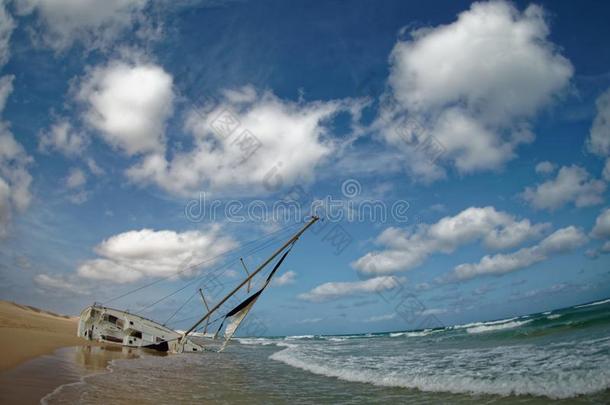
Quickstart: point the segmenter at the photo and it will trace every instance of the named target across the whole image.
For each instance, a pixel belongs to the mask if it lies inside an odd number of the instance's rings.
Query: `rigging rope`
[[[243,249],[247,246],[257,242],[270,236],[276,234],[283,232],[298,225],[298,223],[295,223],[282,228],[276,231],[266,234],[259,238],[254,239],[237,248],[229,249],[224,252],[198,263],[177,271],[174,273],[156,280],[152,282],[128,291],[120,295],[105,301],[101,304],[105,305],[109,303],[125,297],[141,290],[152,286],[160,282],[176,276],[188,270],[199,267],[201,265],[207,262],[212,261],[227,255],[233,252],[237,252]]]
[[[177,310],[161,325],[165,326],[182,308],[183,310],[184,306],[186,306],[187,303],[191,301],[193,297],[197,294],[198,291],[195,291]]]
[[[196,282],[202,279],[210,274],[218,271],[235,263],[239,259],[235,259],[222,265],[210,271],[206,272],[200,276],[186,283],[185,285],[148,305],[145,306],[133,312],[136,314],[140,314],[144,311],[152,307],[170,297],[184,290]],[[263,250],[274,244],[280,237],[282,233],[297,224],[293,224],[277,231],[269,234],[267,236],[275,234],[271,239],[259,247],[253,249],[246,253],[245,257],[250,256]],[[257,240],[263,239],[262,237]],[[251,242],[247,243],[251,245]]]

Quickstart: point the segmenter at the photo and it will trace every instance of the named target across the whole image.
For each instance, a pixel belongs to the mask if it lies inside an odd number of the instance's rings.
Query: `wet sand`
[[[46,311],[37,308],[4,301],[0,301],[0,345],[3,349],[0,358],[0,372],[8,370],[28,360],[47,354],[53,353],[57,348],[87,344],[89,342],[76,336],[78,318],[61,315]]]
[[[135,358],[148,354],[159,355],[144,349],[133,349],[111,344],[101,344],[76,337],[78,318],[58,314],[33,307],[0,300],[0,344],[2,348],[0,359],[0,403],[36,404],[65,385],[78,384],[87,376],[107,371],[111,360]]]
[[[28,361],[8,371],[0,372],[0,403],[38,404],[42,399],[52,397],[65,386],[81,384],[85,377],[104,372],[108,372],[110,360],[136,358],[142,355],[141,351],[116,345],[101,346],[97,345],[60,348],[50,355],[44,355]]]

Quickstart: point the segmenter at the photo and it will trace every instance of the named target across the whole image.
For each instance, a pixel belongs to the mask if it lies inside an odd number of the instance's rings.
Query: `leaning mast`
[[[233,295],[240,289],[249,282],[275,258],[290,245],[296,242],[303,233],[312,225],[319,220],[319,216],[312,216],[311,220],[296,233],[283,245],[279,248],[266,260],[260,265],[241,283],[229,293],[190,328],[184,333],[181,339],[186,337],[198,327],[201,323],[205,321]]]

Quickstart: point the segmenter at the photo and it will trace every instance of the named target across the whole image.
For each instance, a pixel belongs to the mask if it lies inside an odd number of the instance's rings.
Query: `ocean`
[[[111,360],[105,369],[59,387],[45,397],[42,402],[52,404],[79,403],[279,403],[303,404],[320,403],[346,404],[395,402],[408,404],[443,403],[534,404],[551,402],[568,403],[610,403],[610,300],[519,317],[426,330],[352,335],[320,336],[316,335],[236,339],[225,352],[158,356],[136,353],[131,359],[120,358]],[[95,348],[89,348],[87,356],[95,356]]]

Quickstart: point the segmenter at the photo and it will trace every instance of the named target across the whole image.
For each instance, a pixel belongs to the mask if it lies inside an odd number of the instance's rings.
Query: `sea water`
[[[347,403],[395,402],[404,403],[544,403],[554,401],[562,403],[610,403],[610,300],[553,311],[487,322],[479,322],[436,329],[356,335],[321,336],[295,336],[264,338],[239,338],[222,353],[211,352],[160,357],[144,356],[134,359],[112,361],[107,372],[84,378],[81,382],[61,387],[43,399],[47,403],[129,403]]]

